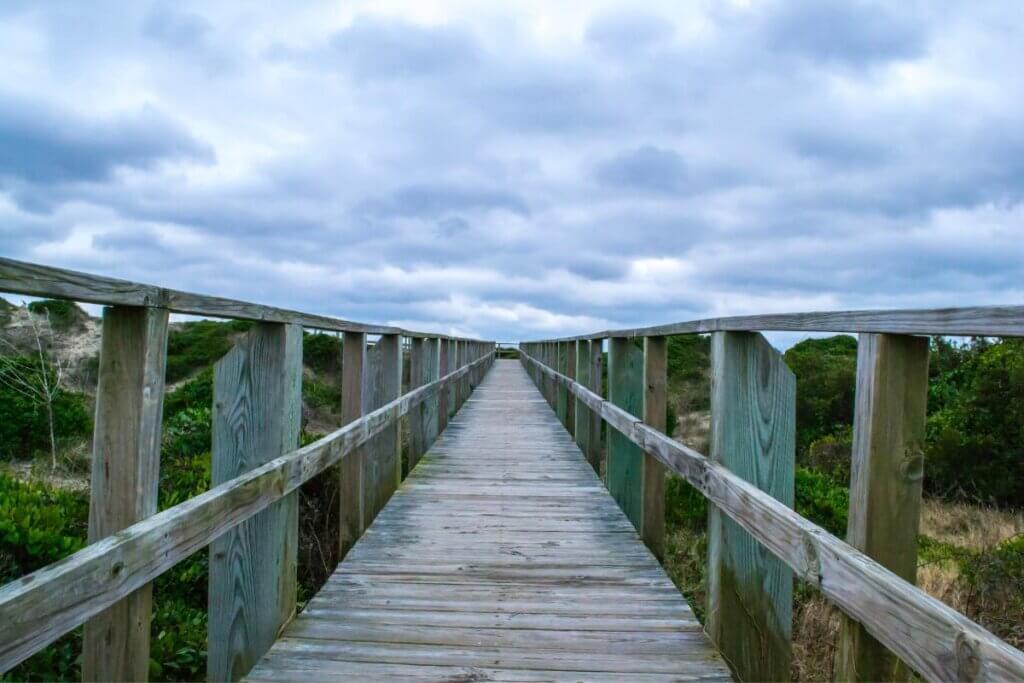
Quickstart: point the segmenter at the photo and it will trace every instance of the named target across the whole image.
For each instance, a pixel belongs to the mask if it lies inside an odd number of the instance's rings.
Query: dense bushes
[[[0,443],[3,458],[30,458],[38,451],[50,451],[49,430],[45,405],[14,388],[2,377],[16,374],[31,381],[39,375],[38,359],[26,357],[6,357],[0,367]],[[88,438],[91,434],[92,426],[87,399],[84,395],[60,390],[53,402],[55,432],[58,438]]]
[[[28,303],[28,310],[33,314],[47,316],[53,331],[58,332],[65,331],[86,318],[87,314],[72,301],[47,299]]]
[[[983,341],[959,348],[943,343],[934,355],[938,362],[931,381],[930,404],[935,411],[929,416],[926,471],[926,484],[932,493],[978,499],[1005,505],[1024,506],[1024,339],[1006,339],[995,343]]]
[[[797,454],[798,461],[803,462],[813,442],[823,437],[835,434],[853,422],[857,345],[856,338],[844,335],[821,339],[807,339],[791,347],[785,354],[785,362],[796,376]]]
[[[166,377],[168,382],[176,382],[187,377],[193,372],[207,367],[219,359],[231,349],[235,336],[251,328],[251,323],[237,320],[221,322],[205,320],[184,323],[170,332],[168,337],[167,368]]]

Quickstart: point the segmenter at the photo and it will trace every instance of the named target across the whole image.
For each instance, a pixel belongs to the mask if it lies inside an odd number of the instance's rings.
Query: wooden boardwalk
[[[731,680],[728,669],[704,634],[693,613],[611,497],[517,361],[500,360],[317,595],[287,629],[247,677],[253,681],[401,680],[406,681],[656,681]]]

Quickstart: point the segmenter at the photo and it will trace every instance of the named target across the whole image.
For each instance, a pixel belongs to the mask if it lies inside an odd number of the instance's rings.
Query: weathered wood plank
[[[335,464],[422,401],[449,386],[457,378],[469,370],[465,368],[448,374],[435,384],[417,389],[320,439],[167,510],[159,512],[56,563],[0,587],[0,671],[6,671],[77,626],[149,582],[185,558]]]
[[[363,468],[364,521],[367,525],[371,524],[401,482],[401,451],[399,426],[396,422],[382,430],[366,447]],[[400,337],[396,335],[382,335],[367,352],[367,364],[362,389],[363,413],[372,411],[398,398],[401,392],[402,360]]]
[[[622,433],[616,430],[609,435],[607,457],[606,479],[608,490],[638,531],[643,528],[643,452]],[[643,374],[644,353],[631,338],[611,338],[609,352],[608,384],[609,402],[631,415],[643,414],[644,387]]]
[[[366,455],[364,447],[359,446],[339,464],[339,558],[343,559],[361,536],[366,527],[365,514],[365,497],[363,491],[363,474]],[[341,416],[341,425],[345,426],[363,417],[362,390],[366,365],[366,334],[359,332],[346,332],[343,339]]]
[[[600,471],[600,463],[594,461],[590,446],[590,422],[592,414],[588,407],[577,397],[573,396],[575,420],[574,436],[576,443],[582,452],[596,472]],[[574,342],[576,348],[575,380],[584,386],[589,386],[591,365],[590,354],[590,341],[581,340]]]
[[[409,414],[409,427],[410,437],[408,466],[411,471],[436,438],[438,419],[436,397],[423,402]],[[410,354],[410,388],[415,388],[432,382],[439,377],[438,354],[438,339],[413,339]]]
[[[563,390],[566,398],[566,412],[564,424],[566,429],[571,435],[575,435],[576,411],[576,404],[575,397],[567,390]],[[571,379],[575,380],[576,374],[576,342],[565,342],[566,353],[565,375]]]
[[[854,426],[852,470],[847,541],[910,583],[916,583],[918,535],[924,459],[923,452],[928,394],[928,338],[868,334],[860,336],[858,347],[856,405]],[[855,621],[844,616],[835,661],[835,680],[846,681],[909,680],[911,671]]]
[[[298,497],[294,493],[284,497],[215,540],[210,548],[209,573],[208,677],[212,680],[239,680],[274,642],[280,628],[291,618],[295,611],[298,528]],[[255,469],[297,448],[301,423],[302,329],[296,325],[261,323],[253,327],[227,355],[215,364],[211,484],[216,486]]]
[[[795,377],[779,355],[759,333],[717,332],[712,337],[712,398],[711,459],[788,506],[793,506],[795,454]],[[763,551],[755,539],[712,505],[708,514],[708,633],[741,679],[781,681],[790,677],[792,612],[792,571],[779,559]]]
[[[96,542],[154,514],[157,508],[162,411],[166,365],[168,310],[119,306],[104,309],[94,434],[89,523],[89,542]],[[82,659],[83,679],[87,681],[131,681],[148,679],[152,588],[148,583],[87,622],[83,636]]]
[[[0,257],[0,291],[106,305],[156,307],[179,313],[267,322],[298,324],[310,328],[342,332],[360,332],[374,334],[399,334],[411,337],[446,336],[380,325],[367,324],[236,300],[181,291]]]
[[[642,522],[640,533],[645,543],[659,560],[664,558],[665,512],[665,469],[663,464],[650,454],[642,452],[643,465],[641,496],[642,504]],[[667,405],[667,341],[665,337],[648,337],[644,339],[643,358],[643,379],[644,383],[643,412],[644,423],[661,432],[666,429]]]
[[[604,419],[693,485],[710,501],[807,582],[818,588],[831,602],[864,626],[869,633],[927,679],[937,681],[978,679],[995,681],[1024,679],[1024,654],[945,604],[917,588],[751,484],[701,454],[647,426],[576,382],[568,387],[589,406],[600,411]],[[561,377],[532,357],[523,359],[540,373],[568,384],[567,378]]]
[[[555,411],[559,420],[564,426],[567,424],[568,398],[568,393],[564,386],[560,385],[556,385],[555,390]],[[557,371],[564,375],[568,375],[568,342],[557,342],[555,345],[555,359]]]
[[[728,680],[728,669],[715,653],[687,605],[600,482],[554,414],[529,387],[527,373],[513,361],[499,362],[368,530],[354,550],[252,674],[253,681],[287,677],[305,659],[316,672],[327,666],[414,665],[431,667],[431,680],[459,680],[465,667],[490,666],[511,672],[584,671],[581,680],[634,680],[637,676],[670,673],[678,680]],[[560,679],[545,673],[540,680]]]

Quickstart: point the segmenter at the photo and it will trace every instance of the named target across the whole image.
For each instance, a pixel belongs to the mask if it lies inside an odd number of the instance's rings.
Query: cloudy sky
[[[3,2],[0,17],[0,255],[354,319],[513,340],[718,315],[794,310],[1022,303],[1024,299],[1024,13],[1018,0],[983,2],[711,1],[626,3],[525,1],[492,5],[475,1],[282,3],[277,11],[222,2]]]

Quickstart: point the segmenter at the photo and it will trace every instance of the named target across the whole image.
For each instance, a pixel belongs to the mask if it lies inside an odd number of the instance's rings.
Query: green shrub
[[[1000,637],[1017,647],[1024,645],[1024,624],[1021,620],[1024,608],[1024,535],[1018,535],[1003,542],[993,549],[975,554],[962,564],[962,576],[971,590],[968,600],[967,614]]]
[[[337,375],[341,369],[342,342],[337,336],[324,333],[304,333],[303,338],[303,364],[318,374],[329,375]]]
[[[302,382],[302,399],[309,406],[316,409],[326,409],[330,411],[340,410],[341,398],[341,390],[335,384],[308,377]]]
[[[665,514],[666,524],[669,528],[686,527],[697,529],[705,527],[708,506],[707,499],[689,483],[679,476],[671,475],[667,480],[665,486]]]
[[[849,494],[848,489],[836,483],[826,475],[804,467],[797,467],[795,473],[795,509],[801,515],[822,527],[839,538],[845,538],[849,505]]]
[[[1024,339],[1005,339],[995,343],[978,341],[969,348],[945,353],[959,357],[959,365],[953,363],[933,379],[931,402],[938,409],[929,417],[926,452],[925,485],[932,494],[952,495],[1004,505],[1024,506]]]
[[[836,433],[823,436],[812,442],[809,447],[806,460],[808,467],[828,475],[836,482],[846,484],[850,483],[852,456],[852,426],[846,425],[839,428]]]
[[[48,316],[51,327],[56,333],[66,331],[78,322],[86,318],[87,314],[72,301],[47,299],[28,303],[28,310],[33,314]]]
[[[188,409],[212,409],[213,403],[213,368],[207,368],[198,375],[165,396],[163,408],[165,421],[180,411]]]
[[[22,482],[0,472],[0,558],[0,585],[8,582],[60,560],[84,547],[87,540],[88,494],[60,490],[40,484]],[[7,673],[2,680],[33,681],[80,680],[78,657],[81,647],[81,629],[76,629]]]
[[[797,457],[799,462],[804,462],[810,445],[816,440],[839,431],[853,423],[856,371],[857,339],[846,334],[820,339],[808,339],[800,342],[785,352],[785,362],[796,376],[796,395]]]
[[[0,444],[3,448],[3,455],[8,458],[28,459],[39,451],[49,451],[50,445],[47,412],[44,404],[27,396],[0,380]],[[87,399],[84,395],[60,390],[53,402],[55,432],[58,439],[87,438],[91,435],[92,423]],[[35,380],[38,376],[38,360],[28,357],[5,357],[0,367],[0,375],[15,374]]]
[[[166,378],[168,382],[176,382],[187,377],[192,373],[211,365],[230,350],[237,335],[248,330],[251,326],[250,322],[237,320],[221,322],[206,320],[183,323],[180,327],[171,330],[168,339],[168,350]]]

